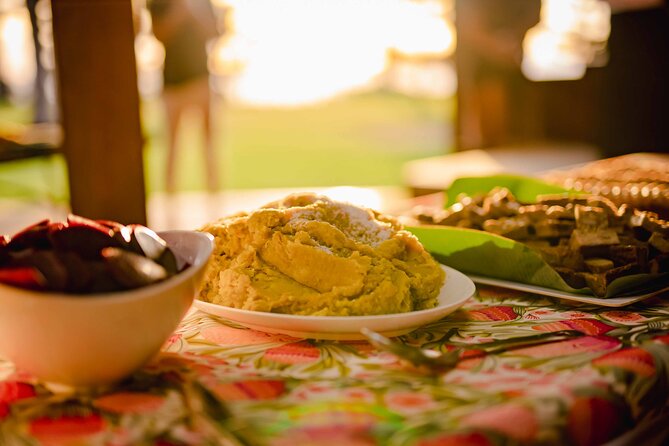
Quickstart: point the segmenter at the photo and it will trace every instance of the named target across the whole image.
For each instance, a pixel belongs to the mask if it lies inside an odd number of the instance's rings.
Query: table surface
[[[467,347],[456,369],[436,374],[416,368],[363,342],[314,341],[256,332],[192,309],[166,344],[160,356],[127,381],[94,394],[65,394],[14,370],[11,363],[0,361],[0,445],[26,444],[177,445],[261,444],[284,445],[393,445],[600,444],[617,437],[620,444],[661,444],[669,439],[669,411],[669,294],[621,309],[614,309],[562,302],[520,292],[480,286],[477,295],[455,314],[398,339],[407,343],[441,351]],[[156,196],[148,202],[156,229],[193,228],[233,211],[255,207],[293,190],[262,190],[209,195]],[[407,206],[408,195],[399,189],[338,189],[316,191],[357,198],[361,203],[390,212]],[[563,330],[578,330],[581,337],[513,349],[513,339]],[[507,346],[506,351],[491,355],[480,350]],[[33,218],[33,208],[20,215]]]
[[[56,393],[30,377],[13,370],[11,363],[0,363],[0,445],[23,444],[19,440],[38,440],[38,444],[171,445],[243,444],[302,445],[425,445],[572,444],[584,445],[601,444],[622,434],[643,419],[661,419],[660,427],[650,429],[652,436],[667,439],[666,411],[669,368],[669,298],[656,298],[621,310],[570,304],[499,288],[479,287],[478,295],[453,315],[400,338],[403,342],[443,351],[466,346],[459,366],[447,372],[433,373],[414,367],[363,342],[314,341],[256,332],[192,309],[155,360],[123,384],[94,394],[74,395]],[[563,330],[579,330],[581,337],[517,348],[509,344],[515,338]],[[510,347],[502,353],[488,354],[479,349],[504,346]]]

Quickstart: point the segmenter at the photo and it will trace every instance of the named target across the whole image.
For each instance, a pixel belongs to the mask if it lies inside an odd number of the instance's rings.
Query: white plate
[[[468,275],[472,280],[477,283],[511,289],[567,300],[581,302],[608,307],[623,307],[643,300],[652,297],[669,290],[669,287],[664,287],[660,289],[652,291],[642,291],[641,294],[632,294],[618,297],[606,298],[598,298],[593,296],[566,292],[533,285],[526,284],[505,280],[473,275]]]
[[[452,268],[441,265],[446,273],[446,281],[439,294],[437,307],[431,309],[395,314],[368,316],[305,316],[243,310],[196,300],[193,305],[201,311],[233,321],[249,328],[264,332],[284,334],[300,338],[335,340],[355,340],[366,339],[359,331],[364,327],[388,336],[400,336],[431,322],[437,321],[462,306],[475,292],[475,285],[467,276]]]

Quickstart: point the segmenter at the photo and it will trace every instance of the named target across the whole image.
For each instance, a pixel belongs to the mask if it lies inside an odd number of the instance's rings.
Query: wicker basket
[[[545,175],[545,179],[550,182],[561,185],[568,188],[608,197],[618,205],[625,203],[639,209],[648,210],[656,212],[664,219],[669,218],[669,154],[635,153],[627,155],[596,161],[576,168],[559,171],[553,171]]]

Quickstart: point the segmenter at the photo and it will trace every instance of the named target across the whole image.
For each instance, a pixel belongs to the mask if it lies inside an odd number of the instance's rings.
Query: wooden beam
[[[142,152],[143,140],[141,132],[134,46],[134,36],[131,0],[53,0],[52,4],[54,43],[64,138],[63,147],[68,169],[72,212],[91,218],[111,219],[125,223],[146,223],[145,195]]]

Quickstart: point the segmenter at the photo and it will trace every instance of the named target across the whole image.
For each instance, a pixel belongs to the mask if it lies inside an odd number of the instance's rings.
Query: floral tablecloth
[[[467,346],[457,367],[445,372],[435,373],[412,366],[363,342],[339,342],[304,340],[253,331],[197,311],[189,313],[158,358],[133,377],[113,388],[85,395],[52,390],[13,369],[10,363],[0,363],[0,445],[177,445],[262,444],[298,446],[303,445],[441,445],[560,444],[595,445],[619,438],[619,444],[661,444],[668,439],[669,413],[666,408],[669,394],[669,298],[657,298],[623,309],[576,306],[516,292],[480,287],[478,295],[452,316],[400,338],[403,342],[443,351]],[[565,330],[579,330],[581,336],[513,349],[513,338]],[[482,348],[509,346],[501,353],[487,354]]]

